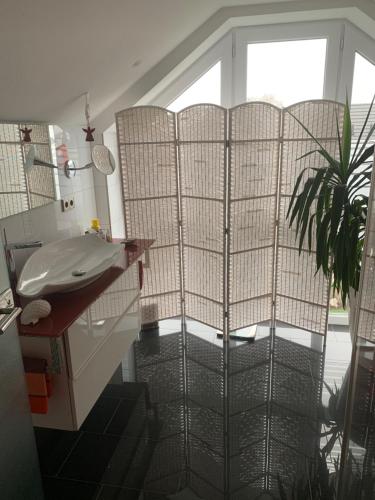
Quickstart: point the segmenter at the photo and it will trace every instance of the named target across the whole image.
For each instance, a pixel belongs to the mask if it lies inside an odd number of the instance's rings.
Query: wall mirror
[[[112,174],[115,169],[115,161],[110,151],[106,146],[99,144],[91,145],[85,139],[80,126],[70,127],[63,130],[60,126],[55,125],[28,123],[0,123],[0,219],[21,213],[51,203],[72,193],[75,176],[93,169],[106,176]],[[28,138],[25,134],[25,130],[30,132]],[[26,137],[31,141],[24,142]]]
[[[37,166],[28,174],[25,170],[25,159],[29,148],[33,146],[39,158],[48,162],[53,162],[51,143],[53,136],[53,127],[47,124],[13,123],[0,123],[0,219],[51,203],[60,197],[57,172]],[[32,129],[31,143],[23,143],[23,134],[21,129]]]

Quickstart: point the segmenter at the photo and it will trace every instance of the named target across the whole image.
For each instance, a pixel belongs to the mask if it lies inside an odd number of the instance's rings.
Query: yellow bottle
[[[91,220],[91,229],[99,233],[101,227],[100,224],[100,220],[97,218],[95,218]]]

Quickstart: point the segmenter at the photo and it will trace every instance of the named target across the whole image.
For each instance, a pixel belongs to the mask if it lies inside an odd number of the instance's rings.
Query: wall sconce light
[[[66,160],[62,168],[67,178],[73,177],[77,171],[88,169],[94,167],[100,172],[105,175],[111,175],[115,169],[115,161],[113,156],[109,149],[103,145],[94,145],[91,150],[91,162],[79,168],[73,160]],[[25,159],[25,170],[29,173],[34,166],[41,166],[53,169],[60,169],[59,167],[51,163],[42,160],[36,156],[35,146],[30,144]],[[86,133],[85,141],[90,142],[94,141],[93,133],[96,128],[91,128],[90,123],[89,98],[89,93],[85,92],[85,106],[86,128],[81,129]],[[32,129],[28,129],[25,126],[25,129],[21,129],[23,136],[23,142],[31,143],[31,138],[30,136]]]
[[[105,175],[111,175],[115,169],[115,161],[113,155],[107,147],[103,145],[94,145],[91,151],[91,162],[81,167],[77,167],[75,162],[71,160],[66,161],[63,168],[66,177],[71,178],[75,173],[77,171],[88,169],[94,167],[100,172]],[[28,150],[25,160],[25,168],[27,172],[30,172],[34,166],[41,166],[53,169],[59,169],[59,167],[51,163],[42,160],[36,156],[35,146],[31,145]]]

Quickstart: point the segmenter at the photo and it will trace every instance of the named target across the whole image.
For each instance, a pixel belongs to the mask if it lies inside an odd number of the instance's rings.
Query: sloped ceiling
[[[63,119],[75,123],[83,122],[84,99],[80,97],[86,90],[90,92],[91,112],[93,117],[101,113],[114,101],[221,8],[253,4],[289,5],[305,1],[267,0],[92,0],[0,0],[0,120],[28,120],[58,122]],[[314,5],[314,1],[306,0],[306,2]]]
[[[102,109],[163,57],[218,9],[225,5],[233,5],[252,2],[236,0],[17,0],[0,0],[0,119],[15,120],[31,119],[41,121],[52,121],[59,115],[62,108],[67,107],[76,101],[79,95],[89,89],[93,115]]]

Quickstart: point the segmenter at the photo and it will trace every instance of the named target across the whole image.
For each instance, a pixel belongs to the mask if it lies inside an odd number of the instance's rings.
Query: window
[[[352,105],[357,105],[366,103],[369,104],[372,100],[375,93],[375,65],[373,64],[357,52],[355,53],[355,59],[353,83],[352,98]]]
[[[202,102],[214,103],[229,108],[249,100],[265,100],[284,106],[308,99],[340,99],[341,92],[340,81],[340,73],[342,66],[342,34],[344,25],[342,21],[314,21],[240,27],[229,31],[193,63],[187,66],[188,61],[181,61],[162,82],[149,91],[137,104],[148,104],[166,107],[172,111],[178,111],[190,105]]]
[[[356,143],[364,122],[366,118],[369,107],[375,92],[375,65],[357,52],[356,51],[355,58],[352,93],[351,110],[351,114],[353,133],[353,145]],[[375,120],[375,109],[373,108],[371,115],[369,119],[367,129],[362,137],[366,137],[368,131],[371,125]]]
[[[177,112],[188,106],[199,103],[211,103],[219,105],[221,104],[221,61],[219,61],[206,72],[171,103],[166,107],[173,112]]]
[[[366,118],[371,101],[375,92],[375,65],[373,64],[357,52],[356,51],[355,57],[353,81],[352,93],[351,112],[352,128],[353,132],[352,141],[352,146],[354,149]],[[364,139],[367,135],[371,126],[375,120],[375,109],[373,108],[369,118],[366,130],[362,137]],[[357,194],[369,195],[368,189],[362,190]],[[371,158],[368,163],[371,163]]]
[[[323,97],[327,39],[313,39],[311,40],[300,40],[257,43],[248,44],[247,49],[247,100],[260,100],[270,102],[278,106],[285,106],[308,99],[318,99]]]

